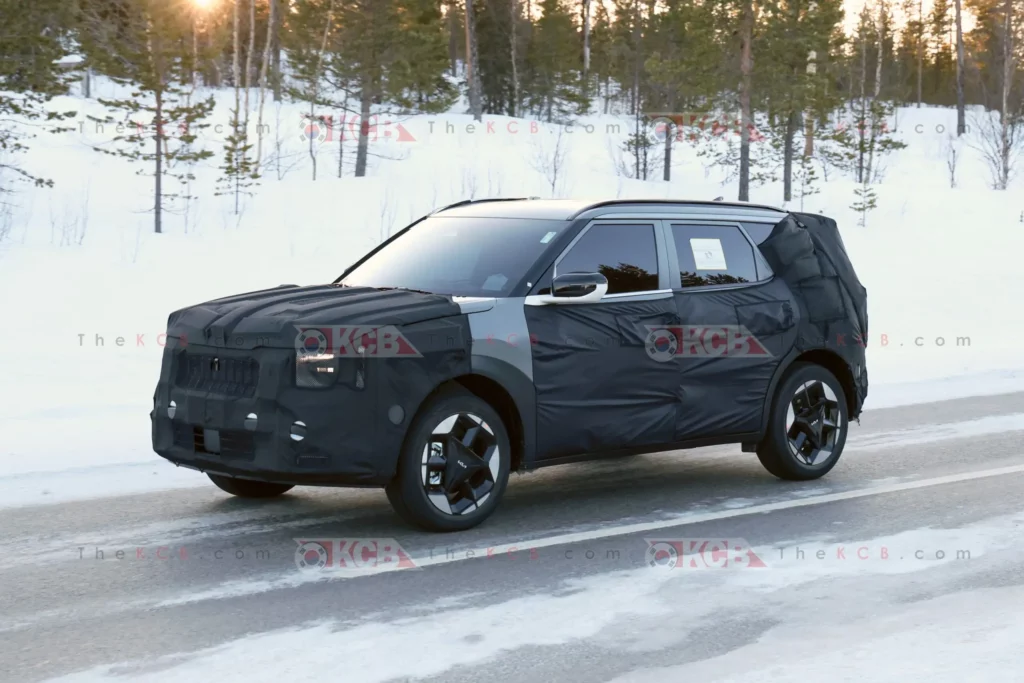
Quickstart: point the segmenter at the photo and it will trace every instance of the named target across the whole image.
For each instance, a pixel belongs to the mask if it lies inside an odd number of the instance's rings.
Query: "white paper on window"
[[[727,265],[723,247],[720,239],[694,238],[690,238],[690,244],[695,263],[696,270],[700,271],[704,270],[723,271],[727,270]]]

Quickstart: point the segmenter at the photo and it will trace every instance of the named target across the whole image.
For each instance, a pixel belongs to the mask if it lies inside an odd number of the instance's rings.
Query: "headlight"
[[[296,354],[296,386],[302,388],[326,388],[332,386],[336,381],[339,374],[339,360],[335,354],[320,354],[310,355]]]

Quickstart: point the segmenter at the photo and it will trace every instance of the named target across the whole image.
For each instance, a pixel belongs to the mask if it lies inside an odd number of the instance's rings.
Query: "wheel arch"
[[[857,404],[857,391],[853,375],[848,365],[838,353],[825,349],[814,349],[800,353],[793,351],[780,366],[773,378],[767,393],[762,414],[761,429],[761,435],[766,433],[773,403],[778,386],[795,363],[807,363],[814,364],[829,370],[840,384],[847,402],[848,409],[851,413],[848,418],[856,418],[852,411]]]
[[[534,460],[535,446],[535,398],[532,381],[510,365],[494,359],[474,359],[474,368],[472,372],[453,377],[439,384],[417,407],[417,413],[436,395],[452,388],[460,388],[484,400],[499,414],[508,431],[512,451],[510,466],[512,472],[529,468]]]
[[[510,466],[511,471],[516,471],[522,468],[525,458],[525,446],[523,422],[519,407],[509,391],[500,383],[494,379],[483,374],[473,373],[454,378],[453,382],[472,393],[486,402],[499,414],[508,432],[512,452]]]

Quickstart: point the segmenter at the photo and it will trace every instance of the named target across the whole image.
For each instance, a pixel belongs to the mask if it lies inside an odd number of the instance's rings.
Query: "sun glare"
[[[211,8],[215,3],[216,5],[217,0],[190,0],[198,9],[202,10],[206,10]]]

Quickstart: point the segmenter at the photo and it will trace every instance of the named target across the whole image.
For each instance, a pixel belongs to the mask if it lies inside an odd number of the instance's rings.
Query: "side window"
[[[609,280],[609,294],[649,291],[658,289],[658,274],[656,240],[653,225],[626,224],[596,224],[591,227],[556,266],[556,275],[574,272],[599,272]]]
[[[773,230],[776,225],[769,223],[760,223],[744,222],[742,225],[755,244],[759,245],[766,240]]]
[[[676,247],[680,272],[680,287],[687,288],[715,285],[751,283],[758,281],[756,262],[753,248],[737,226],[672,225],[671,229]]]

